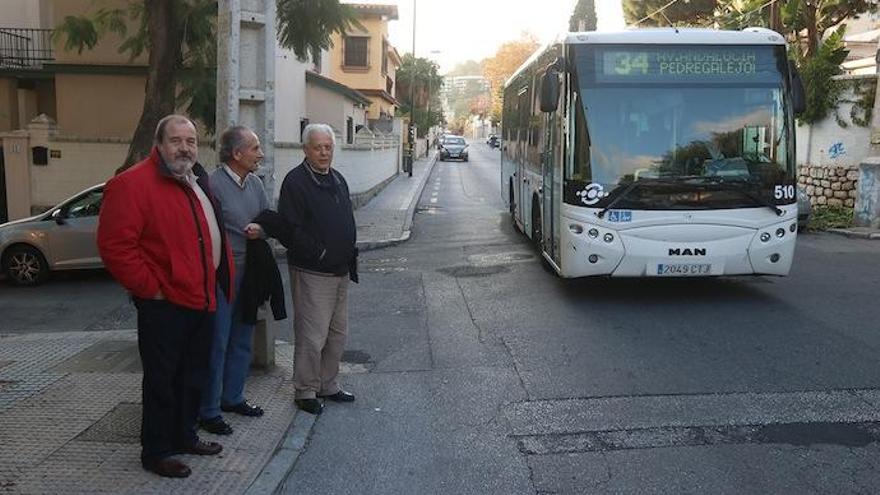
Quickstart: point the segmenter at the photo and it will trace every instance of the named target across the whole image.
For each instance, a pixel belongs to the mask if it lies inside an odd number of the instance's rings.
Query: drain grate
[[[509,267],[502,265],[487,265],[483,266],[459,266],[444,268],[437,271],[455,277],[463,278],[468,277],[483,277],[503,273],[509,271]]]
[[[140,436],[142,405],[138,403],[120,403],[97,422],[77,436],[75,440],[88,442],[119,443],[131,444],[140,442]]]
[[[342,356],[341,361],[349,363],[360,364],[365,364],[370,362],[371,356],[367,353],[363,351],[359,350],[347,350],[349,351],[344,351]]]

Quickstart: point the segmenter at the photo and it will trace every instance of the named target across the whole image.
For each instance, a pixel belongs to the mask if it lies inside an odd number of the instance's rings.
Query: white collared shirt
[[[243,178],[234,171],[225,163],[221,165],[224,170],[233,180],[240,188],[245,189],[245,182],[247,175]]]
[[[221,250],[222,240],[217,218],[212,203],[203,190],[197,182],[196,177],[193,173],[188,173],[185,178],[187,183],[193,190],[198,198],[208,225],[212,251],[213,264],[215,271],[219,266],[222,254]]]

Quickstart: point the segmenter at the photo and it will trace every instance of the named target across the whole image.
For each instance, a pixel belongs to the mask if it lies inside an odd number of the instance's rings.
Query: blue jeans
[[[204,420],[212,419],[221,415],[220,405],[233,406],[245,401],[243,392],[251,361],[251,343],[254,325],[246,324],[242,321],[240,304],[237,297],[229,303],[222,289],[217,287],[217,309],[215,317],[215,331],[211,349],[208,382],[203,394],[198,417]],[[243,269],[236,271],[234,283],[236,297],[241,287]]]

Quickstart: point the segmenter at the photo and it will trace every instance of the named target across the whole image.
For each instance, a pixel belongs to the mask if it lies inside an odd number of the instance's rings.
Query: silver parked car
[[[84,190],[42,214],[0,225],[0,266],[8,281],[18,285],[36,285],[46,280],[51,271],[103,267],[96,244],[96,231],[103,194],[103,183]]]
[[[811,215],[811,203],[809,198],[805,191],[802,188],[798,187],[797,191],[798,221],[798,230],[805,230],[809,223]]]

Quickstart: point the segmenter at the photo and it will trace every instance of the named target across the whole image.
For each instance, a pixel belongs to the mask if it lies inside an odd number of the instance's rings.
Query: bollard
[[[257,321],[254,330],[252,340],[252,352],[251,369],[259,369],[266,372],[270,371],[275,365],[275,336],[271,327],[267,324],[266,315],[266,310],[265,305],[259,309]]]

